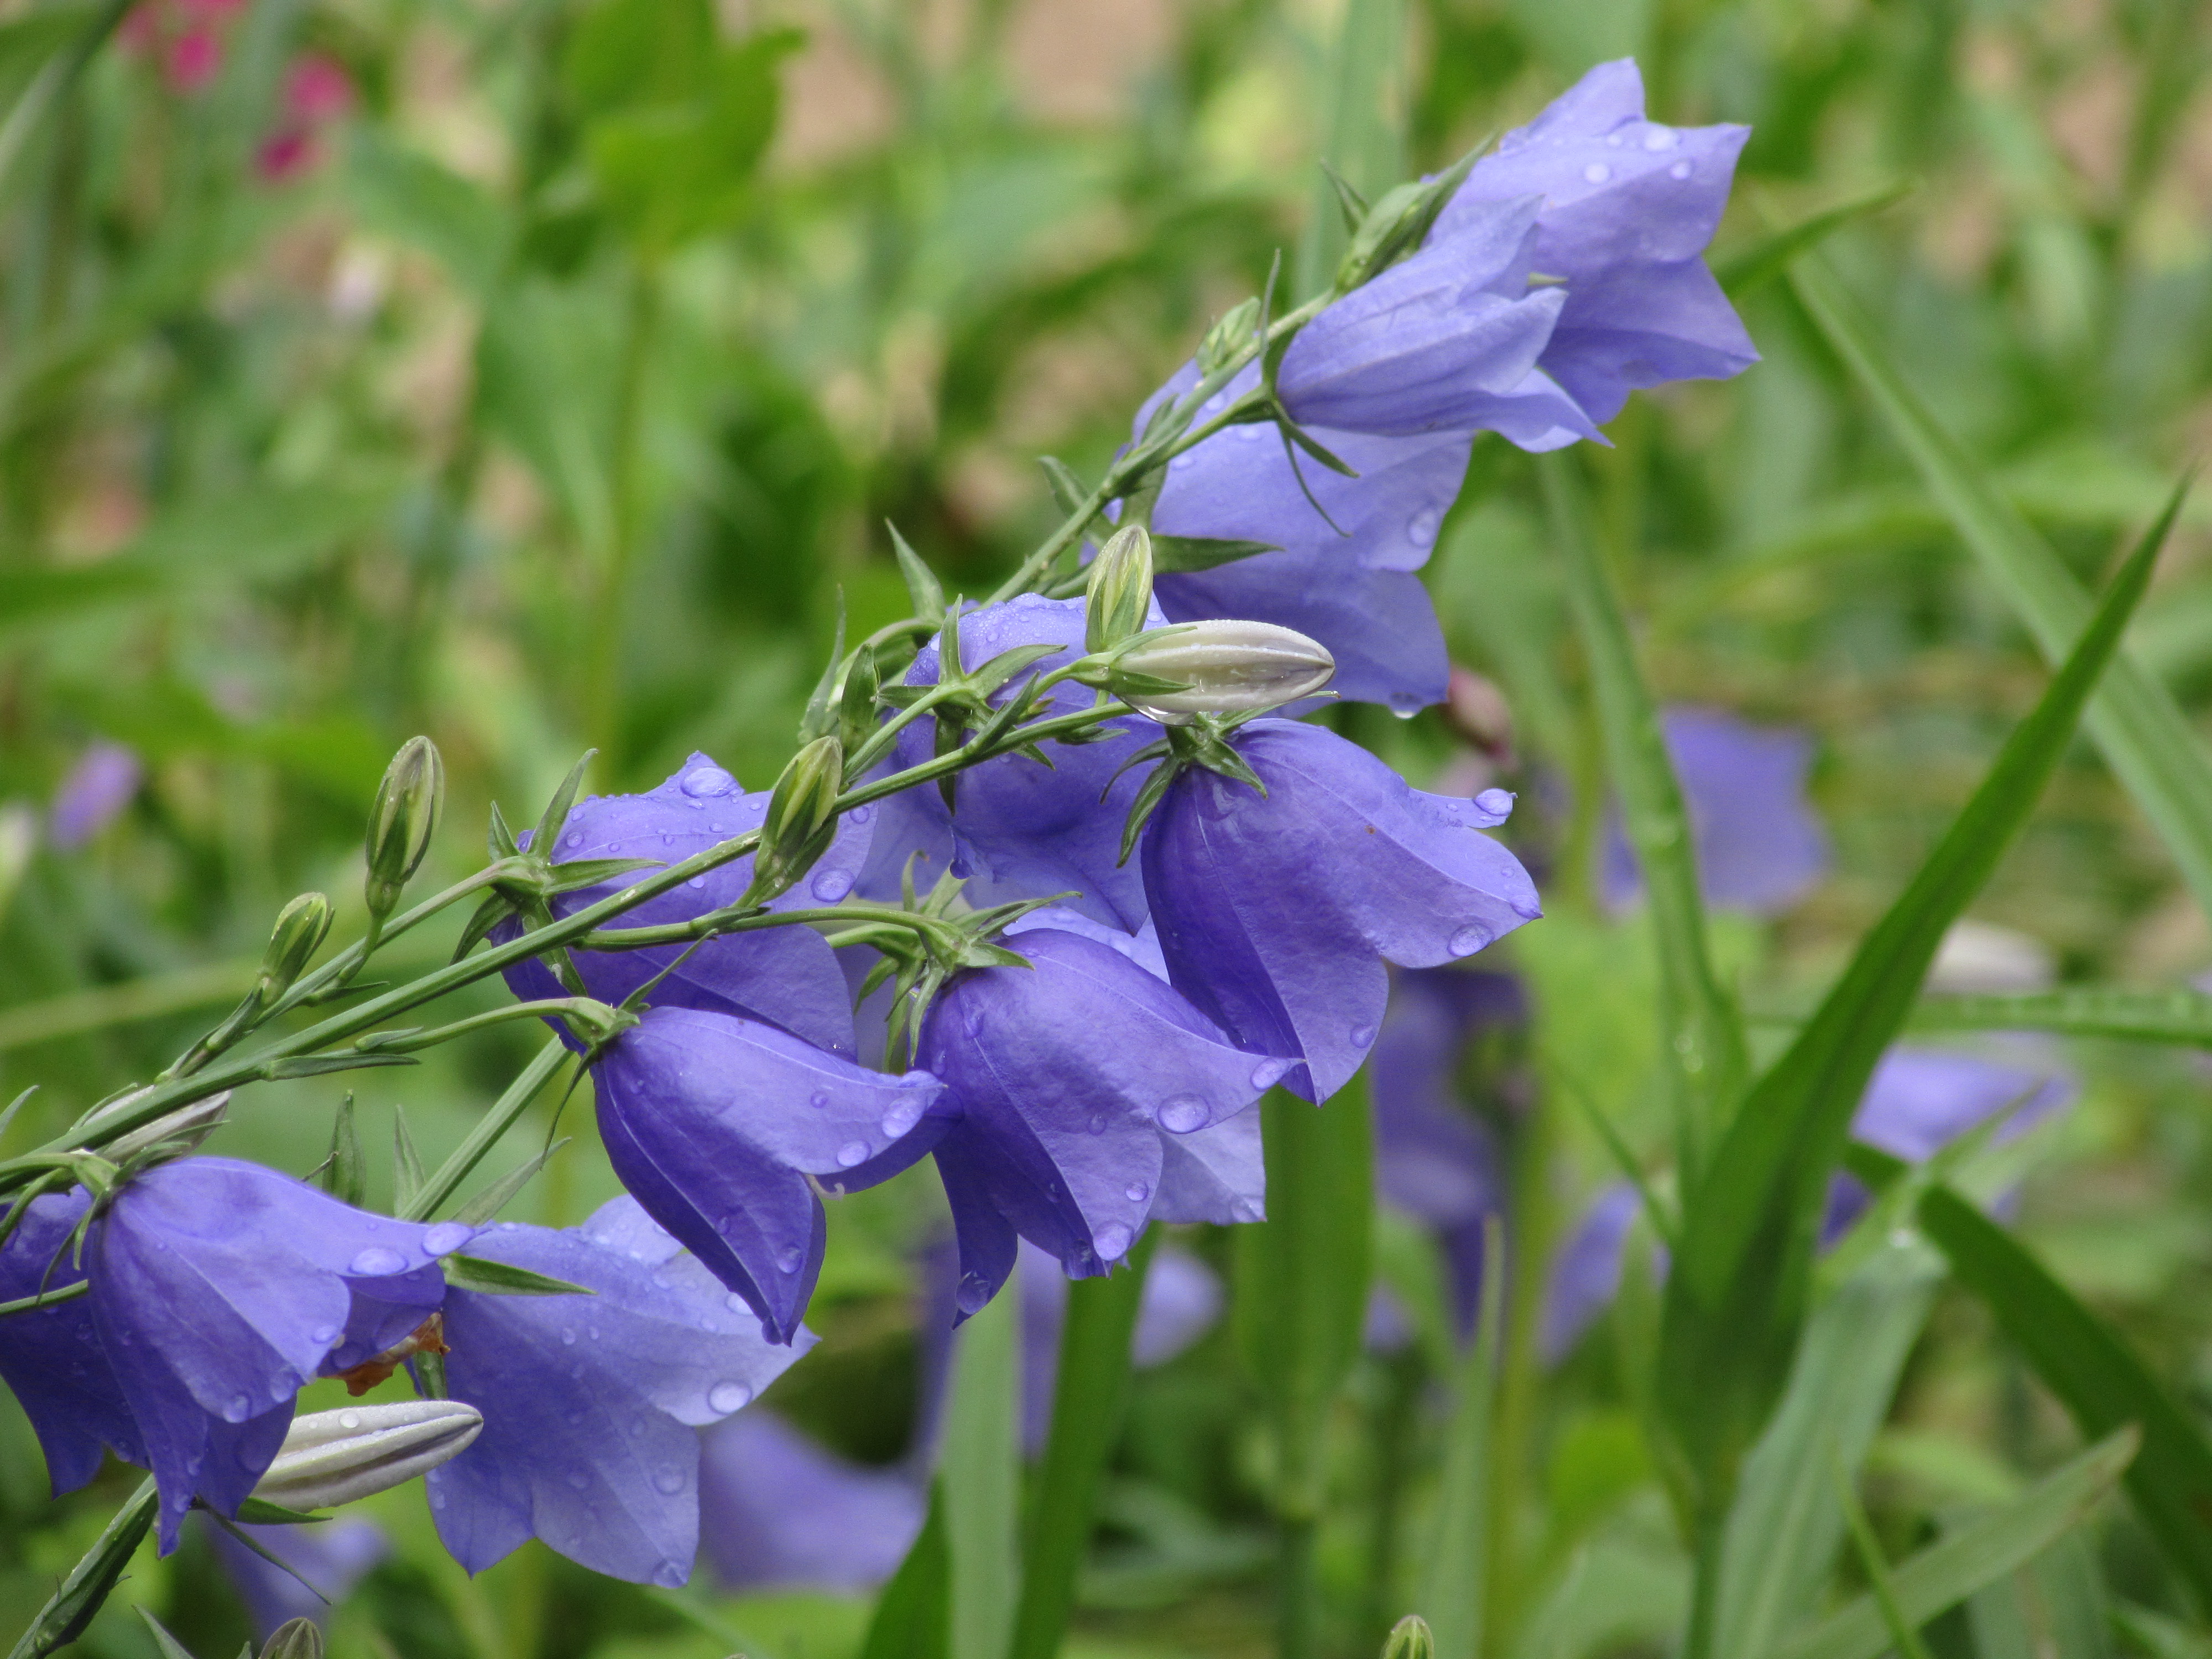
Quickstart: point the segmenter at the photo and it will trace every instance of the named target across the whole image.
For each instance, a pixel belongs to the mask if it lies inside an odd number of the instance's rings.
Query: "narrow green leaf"
[[[925,620],[943,616],[945,606],[944,592],[937,577],[893,523],[885,521],[902,579],[906,582],[914,616]]]
[[[1476,1659],[1483,1649],[1488,1601],[1487,1569],[1492,1470],[1492,1457],[1504,1288],[1503,1273],[1505,1249],[1499,1218],[1494,1213],[1485,1218],[1480,1311],[1474,1339],[1461,1359],[1452,1385],[1450,1417],[1446,1427],[1440,1497],[1425,1574],[1416,1603],[1429,1624],[1437,1659]]]
[[[550,861],[562,830],[580,788],[586,771],[598,750],[587,749],[574,764],[550,798],[533,831],[530,849],[540,858]]]
[[[949,1562],[944,1482],[941,1477],[932,1486],[926,1522],[901,1565],[881,1592],[858,1659],[950,1659]]]
[[[1030,1503],[1030,1519],[1012,1649],[1012,1659],[1052,1659],[1060,1652],[1080,1568],[1089,1544],[1101,1481],[1120,1426],[1128,1385],[1133,1339],[1149,1263],[1159,1234],[1155,1227],[1136,1243],[1123,1268],[1107,1277],[1079,1279],[1070,1284],[1055,1384],[1051,1425]]]
[[[1005,1655],[1012,1631],[1018,1590],[1020,1483],[1019,1291],[1009,1287],[964,1322],[956,1338],[940,1462],[948,1565],[948,1620],[951,1653],[958,1657]]]
[[[89,1624],[120,1579],[157,1515],[158,1496],[155,1482],[149,1476],[127,1499],[10,1650],[7,1659],[40,1659],[75,1641]]]
[[[359,1069],[419,1064],[413,1056],[383,1053],[349,1050],[337,1053],[291,1056],[271,1060],[262,1066],[259,1075],[266,1080],[285,1080]]]
[[[1686,1202],[1682,1243],[1666,1287],[1657,1386],[1660,1406],[1711,1510],[1727,1503],[1740,1457],[1762,1425],[1787,1373],[1805,1314],[1814,1238],[1830,1175],[1845,1150],[1850,1119],[1880,1055],[1904,1024],[1946,929],[1981,888],[2036,802],[2142,592],[2172,515],[2172,508],[2130,557],[2071,655],[2034,711],[2014,729],[1984,781],[1784,1054],[1756,1082]]]
[[[451,1287],[483,1294],[540,1296],[596,1294],[590,1289],[512,1265],[456,1252],[439,1259],[446,1279]]]
[[[1570,607],[1587,662],[1605,752],[1607,779],[1621,802],[1625,827],[1642,870],[1661,963],[1663,1047],[1678,1106],[1678,1161],[1687,1179],[1699,1170],[1748,1070],[1740,1019],[1712,965],[1688,817],[1651,696],[1644,684],[1575,462],[1564,453],[1543,457],[1538,463]]]
[[[1948,1257],[1957,1280],[1982,1299],[2084,1434],[2106,1435],[2122,1425],[2139,1425],[2146,1452],[2128,1471],[2126,1485],[2137,1514],[2172,1568],[2190,1585],[2202,1607],[2212,1607],[2212,1446],[2196,1422],[2124,1341],[2051,1275],[2007,1231],[1947,1188],[1938,1186],[1922,1197],[1916,1214],[1927,1236]],[[1856,1144],[1849,1150],[1850,1171],[1877,1191],[1903,1176],[1905,1165],[1873,1148]]]
[[[393,1154],[395,1205],[400,1214],[407,1214],[414,1200],[424,1187],[427,1178],[423,1165],[405,1120],[404,1107],[393,1106]]]
[[[1893,1644],[1901,1659],[1931,1659],[1924,1641],[1918,1632],[1921,1621],[1908,1615],[1901,1605],[1891,1572],[1877,1537],[1840,1459],[1831,1463],[1840,1507],[1869,1584],[1869,1591]]]
[[[1801,259],[1790,270],[1793,286],[1832,343],[1867,388],[1954,526],[2049,660],[2056,661],[2081,631],[2090,602],[2056,552],[1996,491],[1906,380],[1863,311],[1818,260]],[[2114,771],[2162,839],[2200,906],[2212,914],[2212,766],[2186,717],[2165,687],[2124,657],[2115,665],[2088,711],[2087,727]]]
[[[242,1524],[257,1525],[319,1523],[331,1517],[326,1516],[297,1510],[267,1500],[249,1496],[242,1501],[236,1519]]]
[[[848,619],[842,585],[836,589],[836,613],[831,648],[828,659],[807,700],[797,734],[801,746],[812,743],[835,728],[837,718],[836,699],[840,673],[845,661]]]
[[[570,1143],[570,1138],[563,1137],[478,1192],[456,1209],[453,1218],[466,1224],[481,1226],[495,1219],[506,1205],[513,1200],[560,1151]]]
[[[1856,1470],[1887,1415],[1903,1367],[1927,1316],[1942,1277],[1941,1261],[1923,1243],[1885,1242],[1812,1314],[1782,1401],[1747,1459],[1724,1535],[1713,1659],[1767,1659],[1781,1636],[1815,1612],[1844,1533],[1844,1516],[1834,1500],[1828,1459],[1838,1455],[1848,1470]]]
[[[149,1630],[161,1659],[197,1659],[195,1656],[165,1627],[149,1608],[141,1605],[135,1609]]]
[[[1980,1659],[2113,1659],[2112,1608],[2092,1540],[2078,1530],[2067,1534],[2027,1565],[1983,1589],[1967,1601],[1967,1619]]]
[[[1977,1590],[2033,1559],[2084,1518],[2111,1492],[2136,1451],[2140,1437],[2130,1428],[2101,1441],[2033,1486],[2020,1500],[1915,1554],[1893,1570],[1892,1583],[1897,1607],[1904,1619],[1923,1626]],[[1893,1636],[1873,1595],[1867,1594],[1774,1650],[1774,1659],[1877,1659],[1893,1645]]]
[[[412,1204],[402,1204],[398,1212],[405,1220],[427,1220],[448,1201],[461,1184],[521,1115],[548,1080],[568,1057],[568,1051],[557,1037],[549,1038],[527,1067],[517,1077],[462,1144],[420,1188]]]
[[[1916,185],[1911,179],[1901,179],[1813,215],[1797,223],[1772,233],[1714,264],[1714,274],[1730,299],[1738,301],[1782,272],[1794,261],[1843,228],[1879,212],[1911,193]]]
[[[1321,86],[1327,100],[1327,137],[1322,160],[1365,199],[1376,198],[1406,176],[1403,123],[1407,0],[1351,0],[1344,6]],[[1347,244],[1337,187],[1327,172],[1316,180],[1296,256],[1292,283],[1294,299],[1303,301],[1326,288]]]
[[[1202,571],[1242,559],[1281,550],[1274,544],[1251,541],[1155,534],[1152,540],[1155,571],[1159,574]]]
[[[2037,1030],[2075,1036],[2114,1037],[2212,1048],[2212,997],[2191,990],[2138,991],[2102,987],[2086,987],[2053,992],[2009,995],[1952,995],[1923,998],[1909,1022],[1914,1030]]]
[[[356,1127],[354,1096],[349,1091],[334,1115],[333,1127],[323,1178],[324,1190],[343,1203],[358,1208],[364,1201],[367,1180],[366,1161]]]

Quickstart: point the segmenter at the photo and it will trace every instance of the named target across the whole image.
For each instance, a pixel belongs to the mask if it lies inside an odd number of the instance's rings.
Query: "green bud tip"
[[[1086,611],[1086,649],[1095,653],[1143,631],[1151,606],[1153,584],[1153,557],[1151,537],[1143,526],[1132,525],[1119,531],[1108,540],[1092,562],[1088,582]]]
[[[805,844],[830,818],[842,787],[842,746],[838,738],[833,735],[815,739],[795,755],[776,782],[763,823],[763,845],[774,852],[788,853]]]
[[[1255,621],[1215,620],[1175,625],[1138,636],[1134,644],[1115,657],[1108,677],[1108,688],[1164,725],[1186,724],[1200,714],[1250,713],[1296,701],[1320,691],[1334,675],[1334,659],[1321,644],[1291,629]]]
[[[343,1504],[403,1484],[455,1456],[476,1439],[483,1422],[476,1407],[452,1400],[429,1399],[356,1406],[296,1418],[252,1497],[295,1510],[307,1511]]]
[[[333,913],[330,900],[322,893],[312,892],[299,896],[286,905],[276,921],[258,976],[258,986],[264,998],[271,1001],[294,982],[320,946],[331,928]]]
[[[1366,282],[1398,257],[1410,252],[1413,235],[1423,227],[1432,205],[1434,181],[1402,183],[1386,192],[1372,207],[1353,236],[1335,274],[1334,287],[1339,293],[1347,292]]]
[[[1201,341],[1196,357],[1201,374],[1209,374],[1227,363],[1237,352],[1250,343],[1256,329],[1261,301],[1255,296],[1240,302],[1216,321]]]
[[[1382,1659],[1435,1659],[1436,1645],[1431,1628],[1419,1614],[1408,1614],[1394,1626],[1382,1649]]]
[[[401,747],[380,780],[364,841],[368,870],[364,892],[371,912],[380,917],[388,914],[426,854],[442,806],[445,785],[444,768],[437,748],[427,737],[417,736]]]
[[[108,1162],[120,1165],[158,1148],[164,1157],[181,1157],[195,1150],[224,1119],[231,1091],[227,1090],[176,1109],[143,1127],[124,1134],[100,1150]],[[142,1089],[117,1104],[125,1106],[147,1091]]]
[[[289,1620],[277,1627],[261,1650],[260,1659],[323,1659],[325,1649],[322,1632],[312,1620],[303,1617]]]

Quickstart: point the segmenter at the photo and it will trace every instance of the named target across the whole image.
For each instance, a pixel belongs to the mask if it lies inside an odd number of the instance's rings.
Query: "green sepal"
[[[454,1211],[453,1220],[478,1227],[490,1222],[543,1169],[552,1158],[568,1144],[570,1138],[563,1137],[479,1191]]]
[[[1257,555],[1282,550],[1279,545],[1255,541],[1155,534],[1152,540],[1155,569],[1160,573],[1203,571]]]
[[[341,1202],[360,1208],[365,1198],[367,1183],[366,1162],[356,1127],[354,1096],[349,1091],[334,1115],[330,1148],[323,1174],[324,1190]]]
[[[596,1294],[590,1289],[508,1264],[457,1252],[440,1258],[440,1265],[450,1287],[483,1294],[540,1296]]]
[[[799,740],[802,745],[825,735],[832,729],[834,704],[840,669],[844,659],[847,627],[846,606],[842,586],[836,589],[836,614],[831,651],[822,672],[810,695],[799,728]]]
[[[405,1120],[404,1109],[396,1105],[393,1109],[393,1157],[396,1208],[404,1212],[426,1182],[427,1172]]]
[[[519,841],[506,821],[499,804],[495,800],[489,805],[487,842],[489,856],[496,863],[520,856]]]
[[[943,617],[946,607],[942,586],[935,575],[893,523],[887,520],[886,526],[901,574],[908,590],[915,616],[922,618]]]
[[[416,1065],[419,1063],[413,1056],[369,1052],[348,1052],[344,1053],[283,1057],[264,1063],[258,1074],[266,1080],[292,1079],[343,1071],[383,1066]]]
[[[252,1525],[301,1524],[317,1524],[331,1519],[329,1516],[298,1510],[261,1498],[248,1497],[241,1504],[236,1518],[240,1523]]]
[[[487,895],[462,930],[450,960],[453,964],[460,962],[502,921],[517,913],[515,904],[503,895],[495,891]]]
[[[590,748],[580,757],[549,799],[532,833],[531,851],[538,858],[550,863],[560,834],[581,786],[586,770],[598,751]]]
[[[549,896],[599,885],[616,876],[639,870],[665,867],[665,860],[633,858],[628,859],[611,858],[568,862],[550,866],[550,877],[539,884],[539,890]]]
[[[1047,477],[1056,506],[1063,516],[1071,516],[1080,510],[1090,493],[1073,471],[1055,456],[1040,455],[1037,460]]]

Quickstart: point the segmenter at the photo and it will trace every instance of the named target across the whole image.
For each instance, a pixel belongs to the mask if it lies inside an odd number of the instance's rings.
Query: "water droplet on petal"
[[[922,1108],[919,1103],[910,1102],[902,1102],[890,1109],[882,1120],[879,1127],[885,1136],[895,1139],[906,1135],[919,1122],[922,1115]]]
[[[841,1146],[836,1154],[836,1161],[841,1168],[850,1169],[866,1162],[871,1153],[866,1142],[852,1140]]]
[[[1376,1027],[1370,1024],[1352,1027],[1348,1035],[1351,1045],[1356,1048],[1364,1048],[1373,1042],[1376,1033]]]
[[[1086,1127],[1088,1133],[1096,1136],[1103,1134],[1107,1126],[1107,1120],[1104,1113],[1092,1113],[1088,1120]]]
[[[1116,1222],[1099,1229],[1093,1237],[1098,1256],[1106,1261],[1116,1260],[1126,1254],[1133,1240],[1132,1230]]]
[[[1656,126],[1646,132],[1643,141],[1644,147],[1648,152],[1659,153],[1674,149],[1679,143],[1679,135],[1672,129],[1662,126]]]
[[[963,1022],[964,1031],[972,1037],[979,1033],[983,1023],[983,1018],[981,1009],[972,1008],[965,1012]]]
[[[348,1270],[351,1275],[364,1277],[380,1277],[398,1273],[405,1269],[406,1261],[397,1250],[383,1246],[372,1246],[360,1251],[350,1261]]]
[[[575,1329],[563,1327],[560,1332],[561,1341],[566,1346],[573,1346],[577,1340]]]
[[[1431,506],[1424,508],[1414,515],[1407,526],[1407,538],[1414,547],[1425,550],[1432,547],[1437,538],[1441,521],[1441,512]]]
[[[706,884],[706,878],[702,875],[694,877],[688,879],[686,884],[688,888],[695,890],[703,889]]]
[[[434,1257],[441,1256],[459,1249],[471,1239],[474,1230],[464,1223],[446,1220],[430,1226],[422,1236],[422,1246],[425,1253]]]
[[[777,1255],[776,1264],[780,1271],[787,1273],[797,1272],[804,1259],[804,1253],[798,1246],[787,1247]]]
[[[810,884],[810,890],[816,898],[826,903],[835,903],[849,894],[854,884],[854,877],[852,872],[842,870],[826,870],[816,874]]]
[[[1616,133],[1608,134],[1605,141],[1607,146],[1613,148],[1618,148],[1621,146],[1623,140],[1621,134]]]
[[[1484,948],[1490,941],[1490,933],[1480,926],[1471,925],[1457,930],[1448,941],[1447,949],[1453,957],[1462,957],[1474,954]]]
[[[1583,169],[1583,176],[1586,181],[1592,184],[1600,184],[1608,181],[1612,175],[1610,167],[1604,163],[1591,163]]]
[[[1151,1190],[1147,1183],[1141,1182],[1133,1182],[1125,1188],[1125,1197],[1133,1203],[1143,1203],[1149,1198]]]
[[[311,1340],[319,1345],[325,1345],[333,1342],[338,1334],[339,1328],[334,1325],[325,1324],[314,1328],[311,1333]]]
[[[246,1394],[240,1393],[234,1395],[225,1405],[222,1414],[226,1421],[234,1424],[245,1421],[252,1413],[252,1401]]]
[[[1194,453],[1188,451],[1175,457],[1170,463],[1170,470],[1178,471],[1186,470],[1194,462]]]
[[[744,1382],[734,1381],[723,1381],[714,1385],[708,1396],[708,1403],[712,1410],[725,1414],[733,1413],[747,1406],[753,1398],[753,1389]]]
[[[826,1091],[818,1090],[812,1092],[809,1097],[809,1106],[817,1109],[826,1109],[830,1104],[830,1097]]]
[[[663,1470],[655,1474],[653,1483],[657,1490],[665,1495],[674,1495],[682,1492],[686,1484],[685,1475],[678,1469],[671,1468]]]
[[[735,787],[735,780],[728,772],[716,766],[703,766],[694,769],[684,775],[679,787],[684,794],[696,798],[717,797],[728,794]]]
[[[872,817],[874,811],[872,805],[864,805],[851,809],[845,816],[848,823],[857,825],[867,823]]]
[[[1210,1115],[1203,1102],[1194,1094],[1173,1097],[1162,1103],[1158,1111],[1158,1121],[1162,1127],[1176,1133],[1188,1133],[1204,1126]]]
[[[1256,1090],[1262,1090],[1273,1086],[1290,1068],[1290,1062],[1276,1060],[1267,1060],[1254,1067],[1249,1079],[1250,1086]]]
[[[443,1510],[447,1507],[448,1500],[447,1493],[441,1490],[433,1490],[430,1501],[434,1510]]]
[[[1689,179],[1692,169],[1690,162],[1685,161],[1677,162],[1668,168],[1669,176],[1678,181]]]

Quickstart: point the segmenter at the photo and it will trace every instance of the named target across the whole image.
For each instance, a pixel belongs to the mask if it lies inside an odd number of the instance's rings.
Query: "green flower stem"
[[[538,1054],[478,1122],[464,1142],[424,1183],[401,1212],[400,1219],[426,1220],[448,1201],[461,1182],[493,1149],[569,1055],[558,1037],[549,1039]]]
[[[158,1504],[156,1484],[149,1476],[133,1493],[39,1613],[9,1653],[8,1659],[40,1659],[76,1640],[121,1578],[155,1517]]]
[[[606,1005],[588,998],[558,998],[515,1003],[428,1030],[406,1030],[365,1035],[354,1046],[363,1054],[408,1054],[440,1044],[465,1035],[520,1018],[534,1018],[556,1015],[588,1022],[604,1022],[612,1012]]]
[[[0,1316],[53,1306],[81,1297],[89,1291],[89,1280],[81,1279],[76,1283],[54,1291],[44,1291],[33,1296],[0,1303]]]

